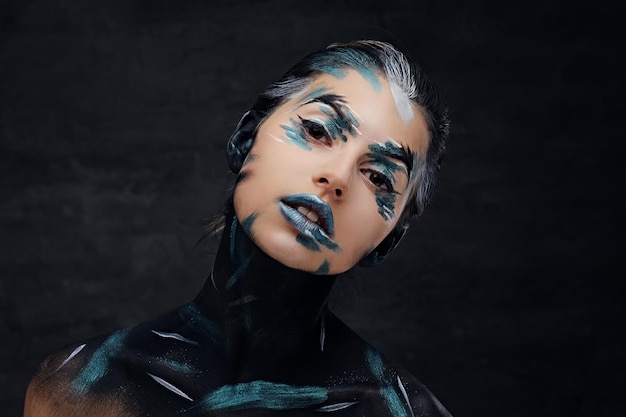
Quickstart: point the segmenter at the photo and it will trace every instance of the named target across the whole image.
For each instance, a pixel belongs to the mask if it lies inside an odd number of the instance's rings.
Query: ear
[[[243,165],[245,159],[253,145],[257,128],[261,120],[259,113],[253,110],[248,110],[242,117],[237,125],[235,130],[229,139],[227,145],[227,159],[230,170],[234,173],[238,173]]]
[[[359,261],[358,265],[364,267],[370,267],[382,263],[399,243],[406,233],[409,225],[407,224],[398,226],[392,230],[392,232],[373,250]]]

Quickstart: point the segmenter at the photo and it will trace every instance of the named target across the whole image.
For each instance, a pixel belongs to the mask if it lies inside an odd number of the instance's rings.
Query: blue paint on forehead
[[[311,67],[316,70],[330,75],[342,80],[346,75],[346,68],[350,67],[357,71],[365,80],[369,82],[373,89],[379,93],[381,89],[380,82],[377,75],[378,67],[375,61],[366,54],[360,51],[355,50],[335,49],[330,49],[325,51],[324,56],[312,59]]]
[[[295,409],[304,408],[320,404],[328,399],[328,388],[313,386],[295,386],[259,380],[232,385],[226,385],[212,392],[203,398],[198,405],[191,408],[199,407],[203,410],[236,410],[252,408],[261,408],[279,410]]]
[[[114,333],[105,340],[94,352],[84,367],[72,382],[71,389],[76,395],[83,395],[108,372],[110,359],[118,353],[123,347],[123,343],[129,331],[127,328]]]

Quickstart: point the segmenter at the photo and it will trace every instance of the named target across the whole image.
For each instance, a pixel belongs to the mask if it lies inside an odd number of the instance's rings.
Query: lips
[[[331,238],[334,233],[334,224],[332,211],[328,205],[316,195],[310,194],[296,194],[285,197],[279,201],[279,205],[281,212],[288,222],[292,224],[296,229],[304,235],[312,238],[321,244],[336,252],[340,248]]]

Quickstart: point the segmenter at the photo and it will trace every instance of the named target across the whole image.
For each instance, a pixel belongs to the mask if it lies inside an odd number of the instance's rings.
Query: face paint
[[[314,251],[318,252],[322,250],[319,244],[312,238],[308,236],[306,236],[302,234],[298,234],[296,237],[296,241],[308,249]]]
[[[318,61],[312,62],[312,68],[332,76],[339,79],[345,78],[347,74],[347,70],[350,67],[358,72],[370,85],[376,92],[381,92],[381,87],[380,82],[376,74],[376,64],[370,57],[359,51],[351,50],[331,49],[329,56],[325,57],[324,62]]]
[[[375,190],[376,203],[378,206],[378,213],[386,220],[392,220],[395,216],[395,210],[396,194],[392,193],[382,190]]]
[[[258,213],[254,212],[243,220],[241,224],[244,230],[249,237],[250,235],[252,226],[258,216]]]
[[[391,141],[387,141],[384,145],[378,144],[373,144],[368,147],[371,152],[366,155],[370,159],[375,172],[372,172],[370,177],[380,183],[375,192],[376,202],[378,206],[378,213],[386,220],[392,220],[395,216],[394,212],[396,200],[399,194],[394,188],[397,179],[396,172],[404,173],[409,179],[415,157],[413,153],[398,146]],[[402,164],[394,162],[394,159],[402,162]]]
[[[284,129],[287,139],[292,143],[306,150],[310,150],[312,149],[307,140],[307,135],[306,131],[304,127],[301,123],[297,123],[293,118],[290,118],[290,125],[280,125],[280,127]]]
[[[319,275],[326,275],[328,274],[330,265],[328,261],[326,260],[325,259],[321,266],[314,272],[314,274]]]
[[[377,246],[392,230],[415,185],[410,179],[413,154],[408,149],[425,149],[428,141],[428,132],[425,120],[418,112],[408,125],[400,117],[386,79],[379,77],[381,91],[376,93],[362,76],[349,66],[344,66],[347,75],[341,80],[327,74],[316,75],[311,84],[277,108],[259,125],[252,153],[259,156],[245,168],[250,177],[236,185],[234,199],[235,213],[242,219],[254,212],[260,213],[253,226],[253,241],[269,256],[289,267],[313,273],[327,260],[330,275],[343,272],[354,266],[372,246]],[[332,209],[335,225],[332,233],[322,225],[318,212],[305,201],[288,201],[291,196],[316,196]]]
[[[385,158],[390,163],[398,167],[399,168],[394,170],[399,170],[409,176],[412,175],[413,165],[416,158],[415,153],[407,149],[398,146],[391,141],[387,141],[384,145],[378,144],[373,144],[368,147],[373,152],[367,155],[367,156],[377,161],[383,161]],[[392,158],[403,162],[406,168],[391,162],[387,158]]]

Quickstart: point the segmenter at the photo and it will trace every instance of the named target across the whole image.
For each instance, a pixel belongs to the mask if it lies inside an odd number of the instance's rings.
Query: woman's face
[[[241,171],[243,177],[236,187],[234,195],[235,213],[253,240],[265,253],[286,266],[319,274],[333,274],[347,271],[382,241],[393,229],[415,185],[415,174],[418,168],[418,156],[425,155],[429,140],[425,121],[419,110],[408,100],[394,99],[389,83],[381,76],[373,80],[351,69],[344,71],[342,79],[326,73],[318,76],[305,91],[281,105],[259,126],[254,144]]]

